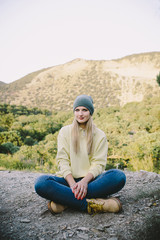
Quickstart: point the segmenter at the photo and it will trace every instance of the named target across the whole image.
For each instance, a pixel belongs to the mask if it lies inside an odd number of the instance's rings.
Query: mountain
[[[137,101],[141,101],[147,97],[158,96],[160,89],[156,81],[156,77],[159,73],[160,69],[160,52],[151,52],[149,53],[136,54],[113,60],[99,60],[101,61],[92,60],[76,59],[70,62],[61,65],[55,66],[32,73],[10,84],[0,85],[0,103],[8,103],[18,105],[24,105],[30,107],[34,107],[45,108],[51,110],[71,110],[75,97],[80,94],[86,94],[91,95],[95,103],[95,108],[102,108],[102,107],[118,105],[122,106],[128,102]]]
[[[5,83],[1,81],[0,82],[0,87],[5,85],[7,83]]]

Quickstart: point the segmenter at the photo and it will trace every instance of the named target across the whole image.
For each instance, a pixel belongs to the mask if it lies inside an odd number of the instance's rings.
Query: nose
[[[83,115],[83,111],[81,109],[79,112],[79,115]]]

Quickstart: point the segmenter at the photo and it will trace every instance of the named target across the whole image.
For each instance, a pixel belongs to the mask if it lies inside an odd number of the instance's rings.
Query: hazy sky
[[[119,58],[130,54],[154,51],[160,51],[160,0],[0,0],[0,81],[8,83],[14,81],[27,74],[40,69],[65,63],[77,58],[97,60],[107,60]]]

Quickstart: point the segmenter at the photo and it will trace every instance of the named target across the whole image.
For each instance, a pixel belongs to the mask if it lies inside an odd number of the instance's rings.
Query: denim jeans
[[[105,198],[109,195],[113,194],[121,190],[125,184],[126,180],[126,176],[125,175],[121,170],[116,169],[112,169],[102,173],[89,183],[88,186],[87,194],[85,198],[81,200],[76,199],[72,191],[67,182],[63,177],[59,177],[52,175],[43,175],[38,178],[35,183],[35,190],[37,194],[46,199],[51,200],[57,203],[68,206],[68,207],[76,209],[83,211],[87,211],[87,203],[86,199],[95,198]],[[75,179],[76,182],[80,181],[83,178],[78,178],[80,179]]]

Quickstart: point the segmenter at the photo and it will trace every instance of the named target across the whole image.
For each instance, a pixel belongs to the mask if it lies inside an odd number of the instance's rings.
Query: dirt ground
[[[70,209],[65,210],[63,213],[52,215],[47,208],[47,201],[39,197],[34,190],[34,180],[43,173],[39,173],[16,171],[0,171],[0,240],[51,240],[55,239],[59,240],[64,239],[90,239],[101,240],[105,239],[110,240],[144,240],[142,239],[151,240],[158,240],[160,235],[160,175],[144,171],[134,172],[125,171],[127,178],[127,182],[125,186],[118,194],[114,195],[121,200],[123,207],[122,211],[116,214],[112,213],[103,213],[94,215],[94,216]]]

